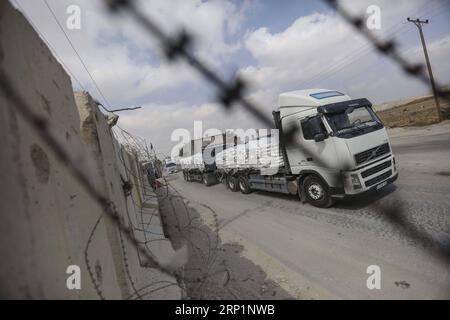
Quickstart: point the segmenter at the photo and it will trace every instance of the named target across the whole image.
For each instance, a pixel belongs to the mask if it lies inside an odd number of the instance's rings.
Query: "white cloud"
[[[144,14],[152,16],[172,36],[184,26],[195,35],[195,53],[222,73],[229,73],[224,65],[236,58],[236,53],[245,49],[255,62],[238,71],[253,84],[249,96],[269,117],[271,111],[276,108],[276,99],[280,92],[308,87],[328,87],[346,91],[355,96],[366,97],[381,102],[423,92],[427,88],[417,82],[409,79],[393,64],[378,56],[365,40],[335,14],[317,12],[298,18],[284,30],[274,32],[261,21],[262,26],[252,30],[242,30],[249,11],[261,5],[254,2],[183,0],[148,0],[139,2]],[[192,129],[193,120],[204,120],[205,127],[216,127],[220,129],[241,127],[246,128],[260,126],[253,118],[244,112],[225,113],[222,107],[216,104],[200,102],[194,106],[187,103],[183,91],[189,94],[192,88],[200,88],[203,93],[213,91],[188,66],[180,64],[169,65],[158,55],[159,47],[137,24],[122,16],[112,17],[105,12],[101,1],[83,0],[48,0],[62,22],[66,19],[65,9],[70,4],[78,4],[82,9],[82,30],[67,32],[107,98],[112,102],[134,105],[136,101],[142,102],[153,92],[180,102],[164,105],[155,101],[144,104],[144,109],[121,114],[120,123],[128,131],[145,137],[166,153],[173,144],[170,140],[170,132],[177,128]],[[344,6],[352,9],[352,13],[362,13],[369,4],[378,4],[382,10],[382,28],[377,34],[384,37],[393,33],[403,42],[403,32],[415,26],[408,26],[405,17],[409,15],[435,13],[440,5],[428,5],[425,0],[407,1],[368,0],[355,2],[342,1]],[[18,0],[70,68],[94,96],[99,96],[75,55],[43,4],[34,0]],[[435,70],[436,79],[442,82],[450,80],[448,55],[450,38],[442,37],[435,41],[428,41],[430,57]],[[411,59],[418,62],[424,61],[420,43],[417,37],[404,53]],[[274,13],[274,20],[284,18]]]
[[[282,32],[272,32],[266,27],[259,28],[251,32],[246,32],[243,43],[256,62],[240,70],[241,74],[251,82],[252,88],[249,98],[262,107],[268,116],[276,106],[277,97],[280,92],[312,86],[329,87],[347,91],[356,97],[368,97],[376,102],[387,101],[422,92],[427,89],[420,83],[405,76],[402,71],[384,57],[377,55],[367,42],[335,14],[314,13],[307,16],[300,17]],[[145,135],[160,140],[155,143],[165,149],[174,144],[169,141],[170,133],[174,128],[183,128],[192,129],[194,120],[204,120],[204,127],[216,127],[220,129],[242,127],[259,127],[260,124],[243,112],[225,114],[221,107],[216,104],[207,104],[192,106],[178,104],[166,107],[151,107],[132,117],[120,119],[124,123]],[[429,41],[429,50],[433,62],[443,67],[435,71],[437,79],[448,80],[449,62],[445,62],[448,51],[448,38],[443,38],[437,41]],[[407,15],[420,9],[423,2],[416,2],[412,5],[402,1],[388,11],[383,9],[383,20],[389,22],[389,18]],[[423,55],[419,42],[403,53],[413,61],[423,62]],[[385,24],[378,35],[385,36],[394,31],[405,30],[404,24],[394,26]],[[142,122],[143,126],[138,129],[139,119],[158,119],[162,121]]]
[[[354,52],[364,45],[364,41],[352,31],[348,25],[333,14],[314,13],[310,15],[298,18],[293,24],[283,31],[278,33],[272,33],[266,28],[260,28],[249,34],[245,41],[245,46],[256,60],[257,64],[240,70],[241,75],[252,82],[259,92],[254,94],[255,99],[262,95],[266,96],[264,100],[270,102],[272,106],[275,105],[277,95],[281,92],[290,89],[299,89],[308,82],[315,79],[322,74],[325,75],[332,71],[335,65],[348,59],[349,52]]]
[[[298,18],[292,25],[282,32],[273,34],[266,28],[261,28],[248,35],[245,43],[246,47],[258,62],[257,66],[251,66],[241,71],[243,75],[252,79],[259,85],[271,85],[271,83],[284,84],[307,79],[324,66],[344,58],[347,52],[364,44],[350,29],[345,23],[341,21],[333,14],[326,14],[314,13],[310,15]]]
[[[187,129],[193,135],[194,121],[202,121],[203,127],[203,132],[212,128],[221,130],[241,128],[243,129],[260,127],[260,123],[243,110],[233,110],[237,112],[228,112],[219,103],[206,103],[192,106],[181,103],[169,105],[162,105],[150,104],[143,106],[143,108],[129,113],[121,114],[119,122],[120,126],[126,130],[143,137],[147,137],[159,151],[169,155],[171,148],[176,144],[170,138],[173,131],[180,128]]]
[[[160,54],[160,49],[155,40],[131,19],[108,14],[105,10],[102,1],[82,0],[47,0],[64,27],[67,17],[66,10],[67,6],[75,4],[80,6],[82,15],[81,30],[66,30],[71,40],[107,99],[122,101],[141,98],[159,90],[178,88],[198,83],[199,77],[186,65],[180,63],[169,65]],[[215,67],[228,60],[240,47],[240,42],[231,42],[226,38],[238,32],[246,13],[230,1],[174,1],[152,0],[140,2],[140,9],[162,26],[165,31],[172,35],[186,27],[194,36],[196,53]],[[76,76],[93,95],[99,96],[89,77],[43,2],[31,0],[17,0],[35,23],[38,29],[48,40]]]
[[[427,87],[410,79],[386,57],[380,57],[370,44],[338,15],[334,13],[315,13],[300,17],[282,32],[272,32],[265,26],[247,34],[244,45],[255,59],[256,63],[241,69],[240,73],[254,84],[256,91],[252,95],[255,99],[268,102],[273,106],[279,93],[283,91],[315,87],[327,87],[347,91],[351,94],[361,97],[365,95],[377,102],[400,98],[413,94],[421,94]],[[346,1],[340,3],[353,14],[363,14],[368,5],[375,4],[381,8],[382,18],[382,29],[375,33],[383,39],[394,35],[402,39],[401,34],[413,26],[407,23],[405,17],[422,11],[425,1],[388,1],[361,1],[357,3]],[[448,61],[445,57],[448,53],[448,41],[443,39],[436,43],[430,42],[429,47],[434,56],[435,64],[440,66],[437,76],[444,82],[450,80],[448,74]],[[404,55],[413,61],[422,62],[423,56],[408,52]],[[428,6],[426,11],[435,13],[440,6]],[[419,42],[415,48],[420,47]]]
[[[189,33],[194,35],[197,54],[212,63],[217,60],[228,59],[232,53],[236,51],[239,47],[239,43],[228,43],[225,39],[226,33],[230,34],[234,34],[239,30],[240,26],[243,21],[245,12],[241,11],[233,2],[220,0],[210,1],[203,1],[199,0],[191,1],[180,0],[172,1],[164,1],[158,0],[141,2],[142,8],[160,24],[169,33],[175,33],[182,29],[186,29]]]

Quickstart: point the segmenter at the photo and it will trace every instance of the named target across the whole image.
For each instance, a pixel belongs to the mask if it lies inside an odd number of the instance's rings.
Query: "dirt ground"
[[[450,120],[446,120],[439,123],[422,126],[415,126],[401,127],[389,128],[387,129],[388,133],[391,138],[410,138],[444,134],[450,132]]]
[[[390,128],[412,126],[422,126],[435,123],[437,122],[438,118],[434,99],[432,95],[420,97],[414,99],[409,99],[406,101],[393,102],[384,106],[375,106],[374,110],[381,110],[376,112],[386,126]],[[450,94],[449,90],[446,97],[449,99],[440,99],[441,112],[444,119],[450,119],[450,106],[449,104]]]

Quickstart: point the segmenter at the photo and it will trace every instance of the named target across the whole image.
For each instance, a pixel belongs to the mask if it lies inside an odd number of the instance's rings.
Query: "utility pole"
[[[440,122],[442,121],[442,116],[439,101],[439,99],[435,85],[434,79],[428,54],[422,29],[422,24],[428,24],[428,19],[424,20],[420,20],[419,18],[415,19],[412,19],[408,16],[407,21],[415,24],[419,31],[420,36],[426,62],[430,80],[434,97],[435,101],[436,108],[437,110],[439,123]]]

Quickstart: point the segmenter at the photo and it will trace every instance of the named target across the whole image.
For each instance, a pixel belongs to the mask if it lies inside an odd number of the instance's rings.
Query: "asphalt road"
[[[247,257],[267,271],[267,277],[277,282],[295,298],[380,299],[418,299],[450,298],[450,264],[434,254],[431,245],[412,238],[388,220],[380,210],[379,206],[401,208],[408,222],[444,246],[450,248],[450,132],[435,134],[416,134],[392,138],[393,148],[399,164],[399,178],[394,185],[388,186],[373,196],[358,200],[338,202],[334,207],[326,209],[317,208],[299,202],[296,197],[262,192],[254,192],[248,195],[230,192],[221,184],[209,187],[200,184],[184,181],[181,175],[172,175],[169,179],[170,186],[202,215],[214,213],[217,217],[222,241],[239,242],[246,250]],[[381,289],[368,290],[366,283],[368,277],[367,270],[368,265],[378,265],[381,271]]]

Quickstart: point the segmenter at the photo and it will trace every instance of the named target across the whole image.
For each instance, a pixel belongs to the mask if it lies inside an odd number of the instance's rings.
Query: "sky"
[[[192,52],[229,82],[238,74],[249,84],[245,94],[261,111],[269,116],[276,109],[277,97],[282,92],[311,88],[325,88],[342,91],[355,98],[366,97],[375,104],[426,94],[430,89],[418,80],[407,77],[397,65],[374,50],[368,42],[322,1],[306,0],[301,1],[227,0],[208,1],[194,0],[139,0],[139,11],[156,22],[168,35],[175,36],[183,29],[193,36]],[[219,104],[217,90],[182,61],[169,62],[164,58],[157,41],[126,14],[110,14],[101,0],[47,0],[48,8],[44,0],[10,0],[31,21],[42,38],[49,43],[53,52],[71,75],[74,90],[85,90],[110,109],[137,106],[142,106],[140,110],[120,112],[119,126],[151,142],[157,151],[167,155],[176,141],[170,141],[173,131],[182,127],[192,132],[195,121],[202,121],[204,129],[258,128],[262,126],[237,104],[227,111]],[[435,80],[444,85],[450,84],[450,2],[445,0],[366,0],[341,0],[340,5],[352,14],[365,16],[366,22],[371,16],[366,11],[369,6],[374,5],[380,7],[380,29],[372,30],[381,39],[393,39],[398,43],[401,54],[414,63],[424,63],[424,56],[417,28],[406,20],[407,16],[430,20],[423,28]],[[72,4],[80,9],[80,28],[70,29],[66,21],[72,21],[74,11],[66,12]],[[78,53],[71,46],[52,15],[50,7]]]

